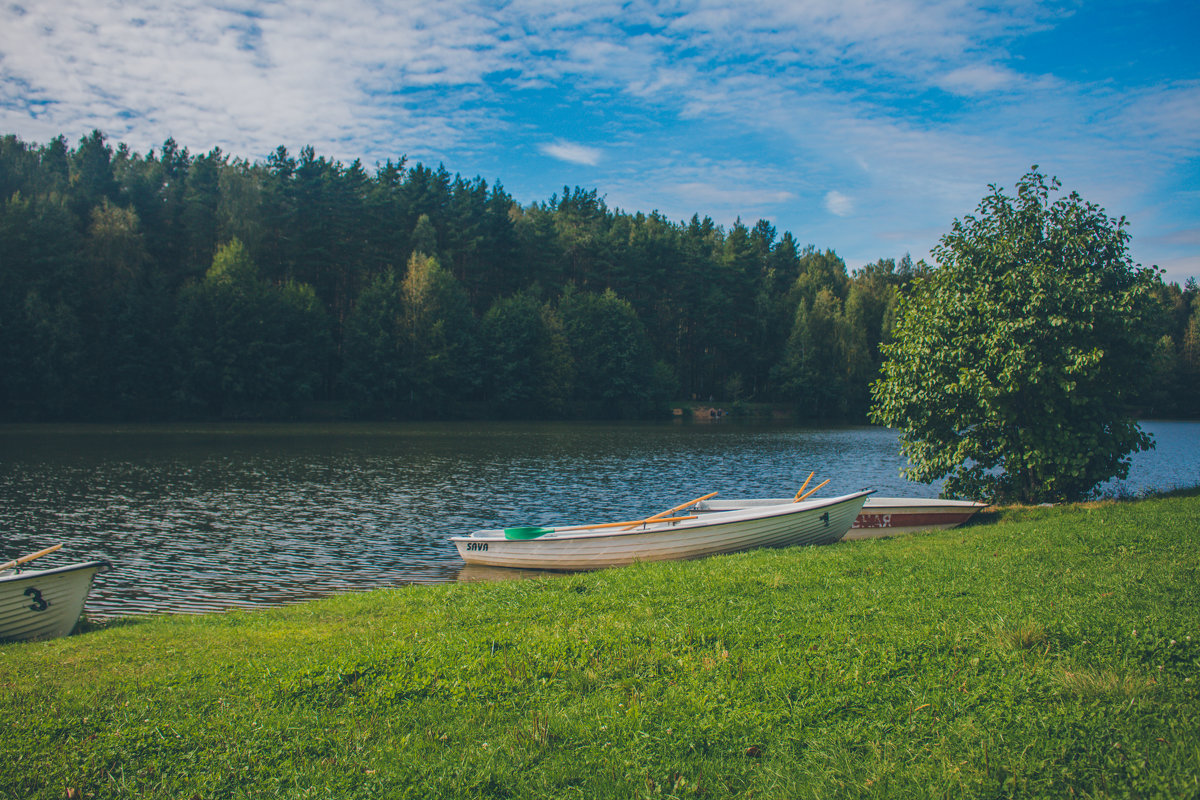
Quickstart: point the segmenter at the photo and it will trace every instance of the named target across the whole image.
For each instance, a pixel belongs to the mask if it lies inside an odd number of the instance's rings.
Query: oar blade
[[[536,526],[519,526],[504,529],[505,538],[509,540],[523,540],[536,539],[555,530],[552,528],[547,528]]]

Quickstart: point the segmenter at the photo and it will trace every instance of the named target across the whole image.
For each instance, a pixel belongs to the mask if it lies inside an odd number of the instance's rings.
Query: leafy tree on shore
[[[1181,386],[1181,395],[1184,399],[1182,409],[1183,413],[1190,416],[1200,415],[1200,304],[1197,304],[1189,319],[1184,333],[1180,351],[1180,365],[1179,378]]]
[[[607,416],[629,415],[642,408],[650,396],[653,364],[644,327],[629,302],[620,298],[610,289],[600,294],[568,288],[558,305],[576,368],[576,399],[596,403],[601,414]]]
[[[845,418],[856,412],[861,413],[865,404],[864,392],[870,372],[865,338],[862,331],[854,327],[843,311],[842,304],[829,289],[821,289],[811,302],[802,300],[797,310],[792,331],[774,376],[784,397],[794,403],[800,417],[811,419]]]
[[[403,362],[408,381],[409,401],[412,411],[425,415],[439,416],[451,414],[453,402],[473,397],[480,380],[475,324],[467,294],[455,278],[441,266],[437,259],[415,252],[409,260],[407,273],[401,285],[404,316],[403,336],[406,349]]]
[[[0,413],[27,419],[62,418],[76,409],[87,394],[82,376],[88,362],[86,348],[91,340],[81,326],[78,311],[86,295],[82,282],[84,255],[83,237],[64,198],[59,195],[24,195],[18,190],[11,197],[0,200]]]
[[[503,416],[529,418],[562,416],[565,412],[573,384],[574,366],[561,319],[550,303],[543,303],[530,291],[496,301],[484,316],[481,327],[481,340],[485,355],[485,396]]]
[[[375,278],[361,293],[344,326],[343,363],[340,379],[343,394],[353,405],[358,414],[367,416],[394,411],[408,396],[405,368],[406,349],[403,298],[400,279],[390,270]]]
[[[181,297],[177,334],[180,345],[183,390],[191,401],[201,403],[210,413],[240,415],[277,415],[294,407],[297,402],[314,397],[320,389],[330,350],[327,317],[311,286],[289,282],[278,288],[259,280],[257,267],[240,241],[234,240],[218,249],[203,282],[186,288]]]
[[[1081,499],[1102,481],[1127,475],[1130,453],[1153,446],[1129,414],[1132,392],[1144,382],[1152,360],[1155,270],[1134,265],[1126,252],[1129,235],[1124,223],[1073,193],[1051,203],[1049,194],[1059,188],[1034,168],[1019,181],[1015,199],[994,186],[978,207],[978,215],[957,220],[933,252],[939,265],[902,299],[893,342],[883,347],[886,358],[881,377],[873,386],[872,420],[901,429],[901,449],[910,461],[907,477],[926,483],[945,477],[944,494],[1029,503]]]
[[[341,384],[360,415],[394,415],[404,413],[436,416],[450,414],[452,403],[469,398],[478,386],[479,372],[475,325],[468,300],[460,285],[433,257],[414,252],[402,279],[390,270],[379,276],[362,291],[345,325]]]

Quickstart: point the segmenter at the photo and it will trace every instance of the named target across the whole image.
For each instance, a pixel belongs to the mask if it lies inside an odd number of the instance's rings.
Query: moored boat
[[[0,572],[0,641],[45,639],[68,635],[76,625],[96,574],[112,569],[108,561],[98,560],[48,569],[17,572]]]
[[[967,522],[988,504],[969,501],[915,498],[878,497],[868,497],[844,540],[873,538],[923,530],[952,528]],[[766,498],[762,499],[736,499],[720,501],[706,501],[697,505],[695,510],[703,512],[719,512],[777,505],[792,502],[785,498]]]
[[[838,541],[852,525],[870,491],[866,490],[841,497],[760,506],[692,516],[665,518],[660,515],[639,521],[546,528],[514,528],[477,531],[468,536],[450,538],[467,564],[505,567],[562,570],[584,570],[626,565],[641,561],[683,560],[758,548],[824,544]]]

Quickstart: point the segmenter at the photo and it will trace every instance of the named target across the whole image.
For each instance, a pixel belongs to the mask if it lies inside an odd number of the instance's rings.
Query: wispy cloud
[[[694,215],[712,218],[717,224],[728,227],[739,219],[749,224],[762,218],[776,223],[803,189],[794,176],[750,159],[728,158],[718,159],[683,151],[654,147],[650,155],[636,163],[628,163],[611,173],[605,184],[609,205],[627,210],[658,211],[670,219],[678,221],[688,220]]]
[[[851,215],[854,210],[854,202],[850,197],[837,190],[831,190],[825,195],[824,202],[825,208],[831,213],[840,217],[846,217]]]
[[[1019,85],[1021,78],[1015,71],[1004,67],[988,64],[975,64],[956,68],[941,76],[934,79],[935,85],[949,92],[964,95],[975,95],[1009,89]]]
[[[558,141],[542,145],[539,149],[545,154],[562,161],[570,163],[593,166],[600,162],[602,154],[600,149],[570,142]]]
[[[400,14],[382,15],[366,1],[350,0],[335,7],[319,3],[282,5],[250,1],[237,8],[186,0],[168,7],[110,2],[78,4],[46,0],[18,12],[13,5],[0,10],[0,80],[6,85],[23,81],[51,106],[41,119],[49,129],[79,134],[95,126],[138,145],[152,145],[168,135],[201,146],[212,144],[251,155],[263,155],[281,142],[312,143],[348,156],[354,150],[375,151],[380,141],[416,144],[423,138],[449,148],[472,138],[481,115],[463,104],[470,96],[421,108],[421,91],[432,87],[468,87],[480,84],[502,48],[491,21],[470,13],[443,16],[420,5]],[[119,112],[136,109],[138,125],[124,123]],[[0,121],[17,126],[5,107]]]
[[[142,150],[172,136],[195,151],[217,146],[237,155],[260,159],[279,145],[309,145],[337,158],[373,161],[402,154],[468,171],[486,170],[533,201],[561,188],[562,168],[548,170],[539,155],[588,169],[588,180],[627,208],[709,213],[720,220],[763,215],[864,263],[903,247],[921,256],[934,231],[972,209],[992,181],[1010,185],[1035,162],[1117,213],[1142,212],[1148,241],[1168,242],[1181,214],[1200,215],[1194,201],[1168,203],[1196,178],[1200,85],[1193,74],[1162,85],[1072,82],[1014,58],[1012,45],[1033,34],[1050,34],[1066,15],[1090,12],[1044,0],[981,5],[970,0],[637,0],[443,0],[439,3],[295,0],[180,1],[165,6],[153,0],[20,0],[0,7],[0,130],[41,142],[61,132],[75,138],[96,127]]]
[[[838,64],[873,74],[877,60],[890,59],[889,71],[910,76],[923,61],[958,51],[979,28],[1026,25],[1037,13],[985,15],[963,0],[925,4],[907,0],[823,0],[801,4],[778,0],[753,7],[703,0],[663,9],[654,3],[630,7],[614,2],[518,0],[500,7],[471,0],[406,5],[401,12],[385,13],[368,0],[348,0],[335,7],[314,1],[280,4],[257,0],[218,6],[197,0],[173,4],[46,1],[3,9],[1,78],[6,85],[22,82],[51,105],[46,122],[79,132],[91,126],[133,135],[153,127],[168,128],[182,137],[196,130],[210,138],[226,131],[225,146],[267,153],[280,141],[340,142],[369,151],[382,139],[408,143],[431,132],[445,149],[494,138],[494,128],[508,123],[496,77],[522,87],[569,85],[581,90],[616,91],[667,110],[738,114],[774,84],[783,96],[811,90],[831,65]],[[142,126],[122,125],[116,105],[139,110]],[[487,134],[478,127],[482,109],[501,110],[490,115]],[[435,89],[441,102],[428,107],[420,91]],[[731,96],[747,98],[719,107],[705,99]]]

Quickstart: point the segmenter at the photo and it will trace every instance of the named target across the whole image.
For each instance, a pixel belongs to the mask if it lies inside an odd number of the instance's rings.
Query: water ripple
[[[904,482],[894,432],[875,428],[806,429],[733,425],[448,425],[99,428],[0,429],[0,555],[6,558],[63,541],[63,551],[38,562],[46,567],[92,558],[108,558],[116,569],[98,578],[87,608],[94,617],[164,612],[195,613],[296,602],[314,597],[392,585],[503,578],[515,573],[464,569],[447,537],[484,527],[636,518],[718,489],[724,497],[788,495],[813,471],[832,481],[822,494],[845,493],[869,486],[883,493],[936,497],[938,488]],[[1200,423],[1154,423],[1161,444],[1158,454],[1140,454],[1130,480],[1109,488],[1133,494],[1144,488],[1200,484]]]

